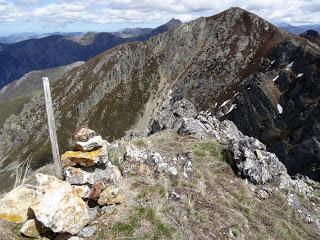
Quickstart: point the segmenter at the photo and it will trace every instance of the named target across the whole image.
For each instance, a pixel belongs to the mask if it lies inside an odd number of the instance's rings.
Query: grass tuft
[[[112,228],[112,232],[117,236],[126,237],[132,237],[152,239],[165,239],[172,238],[173,230],[170,226],[162,222],[158,217],[154,208],[140,206],[135,208],[130,218],[127,222],[123,222],[119,221],[114,224]],[[143,236],[140,236],[139,231],[140,226],[141,228],[141,222],[144,220],[148,221],[150,225],[151,223],[151,228],[148,232],[143,234]]]
[[[224,161],[225,159],[221,146],[215,141],[208,141],[204,142],[201,142],[195,146],[194,150],[193,151],[194,155],[195,155],[199,157],[213,157],[219,160]]]

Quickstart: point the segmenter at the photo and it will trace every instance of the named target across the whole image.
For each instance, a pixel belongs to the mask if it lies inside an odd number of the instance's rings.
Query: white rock
[[[38,183],[38,186],[33,196],[30,207],[33,211],[38,221],[39,221],[45,226],[58,233],[63,232],[67,232],[73,234],[73,235],[79,233],[82,228],[86,226],[90,219],[87,204],[82,199],[78,192],[67,182],[62,181],[52,176],[41,174],[36,174],[36,179]]]
[[[32,238],[36,238],[40,236],[40,234],[37,228],[37,225],[35,220],[33,219],[29,219],[31,220],[26,221],[23,225],[20,231],[24,236]]]
[[[177,171],[176,167],[172,166],[170,166],[167,170],[168,173],[175,176],[177,175]]]
[[[88,140],[83,142],[79,141],[75,143],[76,148],[81,151],[90,151],[96,148],[103,147],[101,146],[108,145],[108,142],[102,139],[103,138],[99,135],[88,139]]]

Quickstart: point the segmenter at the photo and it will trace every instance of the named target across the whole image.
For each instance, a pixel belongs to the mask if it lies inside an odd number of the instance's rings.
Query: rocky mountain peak
[[[166,25],[171,28],[172,27],[174,27],[183,23],[178,19],[172,18],[172,19],[168,21],[165,25]]]
[[[320,48],[320,33],[314,30],[309,30],[305,32],[300,35],[302,37],[307,39],[313,43],[317,44]]]

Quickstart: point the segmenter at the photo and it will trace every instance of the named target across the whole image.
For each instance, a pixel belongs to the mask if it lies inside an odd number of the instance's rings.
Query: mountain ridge
[[[157,34],[168,30],[175,25],[165,24],[147,33],[142,35],[129,38],[122,38],[110,33],[87,33],[83,35],[69,36],[52,35],[50,36],[38,39],[32,39],[12,44],[3,44],[0,53],[0,89],[10,82],[19,78],[24,74],[33,70],[37,70],[65,65],[78,61],[85,61],[106,50],[123,43],[137,41],[143,41]]]
[[[192,102],[198,110],[209,110],[220,117],[232,119],[244,133],[250,136],[259,135],[262,131],[255,131],[253,127],[261,125],[259,116],[265,112],[268,120],[271,124],[268,134],[276,130],[274,120],[280,116],[277,110],[282,91],[290,93],[287,87],[272,81],[276,72],[290,64],[292,59],[307,55],[315,59],[319,56],[319,48],[305,39],[287,33],[253,14],[238,8],[232,8],[215,16],[197,19],[155,36],[144,42],[135,42],[121,45],[102,53],[73,70],[66,76],[56,81],[52,86],[52,94],[55,105],[59,144],[62,150],[68,145],[67,138],[76,126],[86,125],[102,134],[103,138],[114,139],[122,137],[125,131],[132,127],[143,130],[165,101],[175,101],[186,98]],[[20,115],[8,119],[1,130],[1,135],[6,141],[0,143],[1,164],[8,169],[16,164],[15,161],[30,156],[33,160],[33,167],[38,167],[50,161],[50,145],[47,136],[47,131],[43,98],[39,96],[26,104]],[[316,69],[313,62],[305,62],[309,73],[305,72],[304,81],[316,88]],[[301,49],[289,59],[285,45],[290,43],[290,52],[296,49]],[[237,98],[248,99],[241,108]],[[294,72],[287,70],[288,78],[295,79]],[[268,67],[273,64],[273,58],[277,59],[276,69]],[[272,55],[275,49],[280,49],[279,55]],[[309,168],[313,164],[317,164],[316,160],[304,167]],[[280,140],[284,140],[288,135],[280,135]],[[250,113],[252,108],[257,109],[254,115]],[[266,91],[260,91],[262,86],[266,86]],[[238,116],[243,116],[243,122],[240,121]],[[311,124],[318,124],[314,118]],[[249,91],[250,87],[259,91]],[[266,142],[271,139],[261,137]],[[308,109],[303,104],[302,109]],[[318,137],[314,132],[312,137]],[[232,108],[232,104],[239,105]],[[251,124],[253,129],[248,128]]]

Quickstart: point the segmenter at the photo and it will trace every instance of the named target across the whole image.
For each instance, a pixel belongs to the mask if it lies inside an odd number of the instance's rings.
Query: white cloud
[[[320,23],[320,4],[319,0],[311,0],[307,1],[299,0],[237,0],[227,0],[223,1],[205,0],[100,0],[59,0],[53,1],[29,0],[18,0],[14,1],[0,0],[0,22],[5,21],[26,20],[30,19],[54,25],[65,25],[71,23],[83,22],[90,23],[141,23],[167,20],[173,17],[179,18],[186,21],[204,15],[213,15],[232,6],[238,6],[254,12],[259,15],[271,21],[276,20],[286,21],[293,24],[310,23]]]

